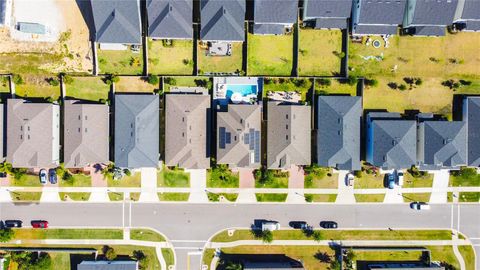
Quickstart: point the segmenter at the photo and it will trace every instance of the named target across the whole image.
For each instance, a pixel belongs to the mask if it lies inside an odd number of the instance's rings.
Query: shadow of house
[[[89,36],[90,40],[94,40],[95,34],[95,27],[93,17],[92,6],[91,8],[90,0],[76,0],[76,3],[89,30]]]

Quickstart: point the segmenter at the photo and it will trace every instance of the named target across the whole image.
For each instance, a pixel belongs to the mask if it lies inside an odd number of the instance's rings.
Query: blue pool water
[[[227,85],[227,90],[226,94],[227,98],[231,98],[232,94],[235,93],[239,93],[243,95],[241,96],[246,96],[252,94],[257,94],[257,86],[255,85],[246,85],[234,84],[232,85]]]

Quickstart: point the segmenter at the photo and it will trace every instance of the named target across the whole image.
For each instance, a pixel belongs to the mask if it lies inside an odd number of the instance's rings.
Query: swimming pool
[[[231,98],[232,94],[235,93],[239,93],[244,97],[253,94],[257,95],[257,86],[255,85],[251,85],[233,84],[230,84],[226,85],[227,90],[226,93],[227,98]]]

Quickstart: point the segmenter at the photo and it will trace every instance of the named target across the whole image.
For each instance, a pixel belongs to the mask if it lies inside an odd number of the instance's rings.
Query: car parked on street
[[[293,228],[293,229],[297,229],[306,230],[310,228],[310,226],[306,223],[308,222],[302,221],[291,221],[290,223],[289,221],[289,226]]]
[[[261,225],[261,230],[264,231],[268,230],[271,231],[279,230],[280,228],[280,223],[279,223],[275,221],[263,221]]]
[[[48,221],[42,220],[32,220],[31,223],[32,227],[35,228],[41,228],[45,229],[48,228]]]
[[[40,183],[42,184],[46,184],[47,182],[47,171],[45,169],[41,169],[39,173]]]
[[[338,228],[338,226],[337,222],[333,221],[321,221],[320,223],[320,227],[324,228],[325,229],[334,229]]]
[[[5,220],[4,223],[5,228],[21,228],[23,223],[21,220]]]
[[[430,205],[428,203],[424,202],[412,202],[410,205],[411,209],[418,210],[430,210]]]
[[[389,173],[386,175],[387,179],[387,185],[389,189],[393,189],[395,184],[395,177],[393,173]]]
[[[48,173],[49,175],[49,182],[52,184],[56,184],[57,182],[57,176],[56,169],[49,169]]]

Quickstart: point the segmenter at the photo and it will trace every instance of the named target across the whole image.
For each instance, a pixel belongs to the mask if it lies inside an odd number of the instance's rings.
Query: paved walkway
[[[209,202],[208,197],[206,191],[206,170],[204,169],[187,169],[189,170],[185,170],[185,171],[190,173],[190,193],[189,200],[187,200],[191,203],[204,203]]]
[[[351,204],[356,202],[354,194],[354,187],[352,186],[347,186],[346,183],[346,176],[348,172],[346,171],[338,171],[338,194],[335,203],[344,204]],[[309,189],[309,193],[312,193],[310,191]]]
[[[448,199],[447,198],[447,193],[446,189],[448,186],[450,173],[446,170],[439,170],[441,171],[437,171],[433,172],[433,180],[432,191],[429,203],[447,203]]]
[[[158,202],[159,198],[157,192],[157,169],[155,168],[141,168],[141,193],[139,199],[140,202]]]
[[[91,193],[88,201],[91,202],[109,202],[110,200],[108,194],[108,190],[106,187],[102,189],[93,189]]]
[[[59,188],[57,187],[52,186],[52,187],[44,189],[41,195],[40,202],[60,202],[61,200],[59,194]]]
[[[241,168],[234,169],[239,172],[239,194],[237,198],[237,203],[255,203],[256,201],[255,190],[254,192],[255,184],[255,179],[253,173],[253,169]]]
[[[305,173],[303,169],[303,167],[299,166],[292,165],[290,169],[288,170],[289,172],[289,178],[288,185],[289,191],[286,200],[287,203],[305,203],[304,191]],[[295,191],[295,189],[301,189],[301,191]]]

